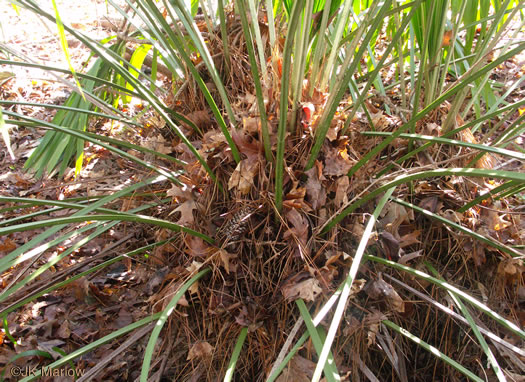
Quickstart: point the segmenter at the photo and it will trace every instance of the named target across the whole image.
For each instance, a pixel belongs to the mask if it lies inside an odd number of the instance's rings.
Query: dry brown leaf
[[[288,366],[282,371],[281,375],[277,378],[276,382],[309,382],[311,379],[315,370],[316,364],[313,362],[296,354],[291,360]]]
[[[420,207],[433,213],[435,213],[438,209],[440,203],[438,197],[436,196],[428,196],[430,197],[426,197],[420,201],[419,206]]]
[[[56,333],[56,334],[59,338],[66,339],[70,337],[71,333],[69,325],[69,321],[67,319],[65,320],[64,320],[58,329]]]
[[[224,268],[229,275],[230,271],[230,269],[231,263],[230,265],[230,260],[235,257],[235,255],[230,253],[223,249],[219,249],[218,252],[219,252],[219,256]]]
[[[292,238],[296,243],[299,254],[301,257],[308,256],[310,251],[307,246],[308,236],[308,222],[306,218],[300,213],[295,209],[291,209],[286,215],[287,220],[293,226],[283,234],[285,239]]]
[[[341,129],[342,125],[338,120],[334,119],[330,124],[329,130],[327,131],[326,138],[331,142],[337,140],[339,132]]]
[[[255,133],[259,131],[260,126],[261,122],[260,123],[260,118],[250,117],[246,118],[243,118],[243,129],[249,133]]]
[[[336,194],[334,202],[336,206],[336,207],[340,207],[345,204],[348,203],[348,195],[347,197],[349,186],[350,188],[350,184],[348,176],[343,176],[339,178],[338,178],[336,182]]]
[[[147,138],[144,142],[144,146],[149,149],[156,151],[163,154],[168,154],[172,152],[173,150],[170,143],[161,135],[160,134],[155,137],[151,136]]]
[[[242,154],[246,155],[247,159],[251,162],[257,161],[258,158],[261,152],[261,143],[253,139],[250,135],[243,131],[238,129],[233,129],[231,133],[233,139],[237,147]]]
[[[310,207],[304,200],[307,191],[305,187],[298,187],[299,183],[298,181],[293,181],[293,186],[291,190],[287,193],[283,202],[283,206],[287,208],[303,210],[307,211],[311,211]]]
[[[188,200],[184,202],[172,212],[179,212],[181,213],[181,217],[177,220],[177,224],[183,225],[184,226],[191,225],[194,221],[193,210],[197,208],[195,202],[192,200]]]
[[[0,252],[9,252],[13,250],[17,247],[15,242],[9,238],[4,238],[6,239],[2,242],[0,242]]]
[[[181,214],[180,218],[177,220],[177,224],[186,225],[191,225],[194,221],[193,210],[197,208],[197,207],[194,201],[192,192],[190,188],[186,186],[182,187],[177,186],[173,185],[171,189],[167,191],[167,195],[170,196],[175,197],[178,202],[182,202],[177,208],[170,213],[170,215],[176,212],[180,212]]]
[[[305,185],[307,199],[311,205],[315,211],[326,203],[326,192],[325,188],[321,185],[320,177],[322,174],[317,166],[314,167],[304,173],[309,177]]]
[[[512,224],[504,219],[504,217],[496,210],[502,210],[501,202],[498,201],[494,203],[494,209],[489,209],[485,211],[487,218],[483,219],[492,232],[500,231],[510,226]]]
[[[323,173],[326,176],[339,176],[347,174],[353,164],[348,155],[346,149],[342,150],[338,148],[334,148],[328,145],[325,151],[325,157]]]
[[[309,278],[307,279],[296,283],[292,280],[288,280],[291,282],[286,283],[281,289],[283,296],[289,301],[293,301],[299,298],[301,298],[306,301],[314,301],[316,296],[323,291],[318,280],[314,278]]]
[[[395,235],[397,235],[398,227],[403,223],[409,223],[413,216],[411,213],[412,210],[408,210],[403,206],[394,202],[390,202],[384,210],[384,217],[380,220],[384,227],[389,226],[389,231]]]
[[[226,139],[223,133],[219,130],[210,130],[205,133],[202,139],[203,145],[203,151],[208,151],[212,149],[214,149],[226,143]]]
[[[210,357],[211,356],[214,349],[208,342],[204,341],[199,341],[194,344],[189,351],[187,358],[187,360],[201,359]]]
[[[199,262],[194,260],[195,261],[192,261],[191,265],[185,268],[190,274],[195,273],[203,266],[203,263]]]
[[[209,114],[206,110],[200,110],[192,112],[185,116],[188,119],[192,122],[202,131],[206,130],[208,128],[212,125],[212,121]],[[190,128],[189,126],[186,127]]]
[[[399,264],[405,265],[409,263],[410,261],[419,257],[423,256],[423,250],[417,250],[419,251],[412,252],[401,256],[399,260],[398,261]]]
[[[365,325],[367,325],[369,329],[367,333],[367,346],[369,347],[375,344],[376,336],[379,331],[380,323],[388,318],[384,314],[378,311],[374,311],[367,315],[364,320]]]
[[[388,304],[397,312],[402,313],[405,311],[404,301],[402,299],[392,286],[381,278],[381,274],[379,274],[378,278],[371,283],[366,285],[365,290],[369,297],[375,300],[385,299]]]
[[[403,248],[413,244],[417,244],[421,243],[418,239],[419,235],[421,234],[421,230],[414,230],[407,234],[402,236],[400,239],[400,247]]]
[[[188,254],[193,257],[197,257],[206,258],[210,250],[210,246],[202,239],[198,237],[192,235],[188,235],[185,240],[186,245]]]
[[[259,161],[251,161],[248,159],[244,159],[239,162],[236,168],[232,174],[228,182],[228,189],[237,188],[243,196],[249,193],[251,188],[253,185],[253,179],[257,174],[259,167]]]
[[[195,273],[202,267],[204,263],[200,263],[200,262],[194,260],[191,265],[185,268],[190,274]],[[198,281],[194,283],[193,283],[188,290],[191,294],[197,294],[198,292],[199,283]]]
[[[386,256],[390,260],[398,260],[399,257],[400,245],[399,241],[390,233],[386,231],[382,231],[379,235],[381,245]]]

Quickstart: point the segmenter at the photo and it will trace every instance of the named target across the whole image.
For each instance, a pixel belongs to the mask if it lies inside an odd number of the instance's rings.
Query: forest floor
[[[72,284],[9,314],[10,332],[18,341],[14,347],[3,333],[0,339],[0,366],[8,365],[16,354],[38,349],[58,359],[57,347],[69,352],[142,318],[162,307],[177,285],[170,282],[180,270],[165,266],[163,261],[135,262],[129,261],[115,264],[89,278],[81,278]],[[36,179],[22,167],[46,131],[32,128],[13,128],[10,132],[11,157],[3,144],[0,154],[0,195],[55,200],[79,197],[94,197],[116,192],[132,180],[141,180],[148,174],[129,161],[114,158],[108,151],[92,145],[86,145],[84,168],[75,179],[73,167],[61,178]],[[507,302],[500,307],[511,320],[525,326],[525,288],[523,284],[524,265],[511,259],[497,260],[469,240],[458,240],[451,249],[451,259],[442,261],[450,266],[457,262],[458,271],[462,276],[447,274],[481,299],[495,302],[500,296]],[[19,15],[7,2],[1,2],[3,44],[15,49],[36,63],[68,68],[53,24],[48,25],[24,9]],[[77,269],[76,264],[87,258],[100,260],[139,246],[151,239],[161,240],[163,233],[137,224],[125,223],[91,241],[35,281],[35,290],[54,278],[54,272]],[[97,380],[135,380],[138,376],[148,336],[139,330],[132,337],[132,343],[107,343],[75,362],[77,369],[89,369],[101,364],[105,370],[97,375]],[[0,95],[3,100],[53,104],[62,104],[70,94],[70,89],[39,69],[5,66],[2,71],[11,73],[0,85]],[[57,4],[63,18],[73,26],[95,38],[103,39],[118,29],[119,18],[116,11],[108,12],[105,1],[59,0]],[[177,361],[190,367],[174,367],[171,373],[173,380],[199,381],[212,373],[198,361],[210,351],[210,344],[202,338],[189,338],[189,333],[182,333],[167,345],[173,350],[168,363]],[[496,204],[487,209],[483,218],[488,232],[504,242],[508,239],[525,240],[525,219],[518,216],[523,212],[522,206]],[[146,133],[123,132],[110,123],[103,123],[97,130],[131,140],[135,143],[169,153],[171,142],[153,129]],[[409,249],[425,240],[425,234],[404,208],[389,209],[384,219],[399,225],[410,222],[411,232],[400,232],[398,245]],[[525,57],[517,57],[498,69],[496,75],[502,81],[524,74]],[[22,244],[42,230],[17,233],[15,237],[0,238],[0,257]],[[78,69],[89,60],[89,51],[72,39],[68,44],[73,66]],[[53,109],[19,105],[17,112],[50,121],[54,115]],[[408,320],[414,311],[413,301],[403,301],[391,294],[391,303],[397,313]],[[312,362],[297,357],[287,371],[301,377],[311,374]],[[0,287],[7,288],[28,269],[21,267],[0,276]],[[62,252],[79,238],[72,238],[49,251],[38,261],[43,263]],[[513,171],[525,171],[525,164],[513,161],[502,164],[501,168]],[[375,333],[371,328],[378,323],[373,321],[361,335],[362,347]],[[26,361],[17,362],[34,366],[48,362],[42,358],[28,356]],[[140,200],[130,200],[119,207],[125,211],[140,204]],[[452,184],[446,184],[439,197],[454,194]],[[509,100],[523,98],[523,86],[509,96]],[[344,263],[339,253],[326,263],[326,269],[331,269],[329,262]],[[355,220],[353,233],[357,238],[364,225]],[[420,255],[414,249],[404,261],[408,262]],[[20,211],[14,210],[0,217],[5,219],[14,217]],[[471,354],[460,354],[466,362],[476,362]],[[437,203],[430,190],[425,203]],[[519,346],[519,340],[510,336],[504,340]],[[166,363],[169,359],[163,355],[153,366]],[[239,324],[245,317],[242,312],[234,318]],[[473,279],[457,281],[470,272]],[[346,334],[359,330],[348,325]],[[425,355],[421,355],[419,362],[429,362]],[[450,323],[446,321],[439,327],[447,328]],[[518,212],[513,214],[501,213],[501,210]],[[511,376],[520,381],[519,372]],[[230,347],[221,353],[232,354]],[[181,301],[181,306],[188,306],[188,301]],[[525,147],[524,136],[520,146]],[[219,293],[217,298],[227,298]],[[160,259],[166,254],[158,253]],[[510,296],[508,289],[514,290]]]

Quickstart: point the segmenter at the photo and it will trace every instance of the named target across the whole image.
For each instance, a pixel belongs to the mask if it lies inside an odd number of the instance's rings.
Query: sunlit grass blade
[[[400,327],[388,319],[381,322],[388,327],[408,338],[414,342],[421,347],[445,362],[472,380],[478,382],[483,382],[484,380],[477,376],[462,365],[446,355],[438,349],[422,340],[405,329]]]
[[[66,38],[64,26],[60,16],[58,8],[55,0],[52,0],[52,4],[55,11],[56,23],[58,28],[60,43],[63,52],[70,70],[74,78],[81,96],[84,98],[82,87],[76,75],[76,72],[72,64],[71,59],[69,52],[68,43]]]
[[[330,9],[332,0],[326,0],[322,15],[319,31],[316,35],[317,41],[315,42],[315,46],[313,54],[311,53],[313,57],[312,61],[313,65],[311,68],[311,72],[309,82],[309,96],[312,97],[316,84],[321,82],[321,79],[318,80],[318,75],[323,75],[320,71],[321,65],[321,58],[324,54],[327,48],[325,43],[327,24],[328,26],[328,20],[330,13]]]
[[[268,126],[268,121],[260,77],[256,61],[254,48],[246,15],[246,10],[243,1],[236,0],[237,7],[238,7],[246,42],[246,46],[250,61],[250,66],[252,72],[257,101],[259,115],[261,123],[261,129],[266,160],[272,163],[273,159],[273,155],[272,155],[270,138]]]
[[[0,42],[0,47],[22,60],[21,62],[6,60],[0,60],[0,63],[8,65],[14,65],[24,67],[29,67],[42,69],[48,74],[54,77],[59,82],[63,84],[74,92],[79,92],[76,84],[71,82],[60,76],[56,73],[62,73],[67,75],[71,75],[71,71],[60,68],[36,63],[29,57]],[[108,114],[114,113],[126,117],[126,115],[91,92],[88,92],[84,86],[82,91],[85,99]],[[92,75],[87,74],[77,73],[77,76],[83,79],[96,82]],[[104,79],[97,79],[102,84],[111,84],[110,82]],[[119,89],[126,91],[125,87],[119,87]],[[49,16],[49,19],[53,20],[53,16]],[[65,26],[66,30],[69,27]],[[105,49],[112,49],[103,47]]]
[[[183,62],[189,70],[204,96],[232,151],[232,154],[237,164],[240,160],[240,154],[230,134],[222,113],[217,106],[206,85],[192,61],[190,56],[193,52],[189,51],[183,38],[181,32],[177,30],[177,23],[174,24],[178,36],[155,5],[148,2],[142,1],[137,2],[138,9],[133,3],[128,1],[128,5],[139,15],[141,19],[149,27],[147,32],[142,25],[132,18],[111,0],[109,1],[119,12],[124,17],[142,33],[149,41],[161,54],[167,66],[174,74],[178,72]],[[166,114],[164,109],[155,99],[155,94],[145,94],[145,98],[166,121],[167,123],[189,148],[203,166],[214,180],[216,179],[213,173],[197,151],[179,128],[169,118]],[[166,9],[173,19],[172,8],[170,7]],[[139,81],[136,86],[141,86]]]
[[[304,321],[313,344],[318,356],[321,354],[323,343],[323,339],[319,336],[318,330],[314,324],[307,307],[302,299],[299,299],[295,301],[299,309]],[[335,360],[331,351],[328,356],[326,364],[324,366],[324,373],[325,377],[328,382],[340,381],[341,379],[336,367]]]
[[[473,143],[447,138],[424,135],[403,133],[399,135],[399,138],[413,140],[418,140],[456,146],[466,147],[488,153],[492,153],[520,160],[525,160],[525,154],[514,151],[486,145]],[[389,136],[394,133],[389,132],[363,132],[362,135],[375,136]]]
[[[336,22],[334,26],[334,30],[335,30],[332,41],[333,48],[330,51],[327,61],[327,63],[324,67],[324,71],[322,75],[321,81],[319,85],[320,89],[325,90],[328,80],[331,75],[334,80],[330,83],[330,87],[332,90],[335,82],[336,75],[335,71],[336,67],[335,63],[336,55],[339,53],[337,48],[342,38],[344,29],[348,26],[348,20],[352,4],[353,3],[349,1],[345,1],[341,13]],[[319,35],[321,38],[324,34],[325,30],[321,30]]]
[[[291,88],[292,92],[291,96],[292,106],[288,121],[289,127],[288,125],[289,130],[294,131],[296,126],[297,112],[302,97],[302,93],[306,63],[308,52],[309,39],[311,26],[313,5],[314,0],[306,0],[305,6],[303,12],[300,22],[296,30],[292,32],[296,34],[294,42],[293,57],[294,58],[291,75]]]
[[[4,117],[1,106],[0,108],[0,133],[2,137],[3,141],[10,156],[12,161],[16,161],[16,158],[13,151],[11,147],[9,131],[10,127],[5,122]]]
[[[113,138],[106,136],[85,131],[81,133],[87,137],[91,138],[97,142],[106,142],[115,145],[145,153],[154,155],[155,156],[175,163],[182,166],[186,165],[187,163],[179,159],[142,146],[133,144],[125,141]],[[42,127],[40,123],[31,123],[13,120],[9,121],[14,125],[25,126]]]
[[[216,68],[210,53],[199,30],[185,8],[181,0],[173,0],[171,3],[175,12],[185,27],[187,32],[191,38],[202,58],[218,90],[231,123],[235,125],[236,119],[226,92],[224,85]],[[166,0],[164,3],[167,6]]]
[[[259,10],[258,8],[259,0],[247,0],[248,8],[251,21],[253,21],[249,25],[256,44],[257,50],[257,54],[259,59],[259,63],[262,76],[263,83],[268,83],[268,73],[266,60],[265,49],[262,39],[261,35],[261,31],[259,25]],[[240,3],[236,1],[237,4]],[[240,7],[239,10],[240,13]],[[252,41],[253,44],[253,38]]]
[[[368,31],[362,41],[357,53],[352,52],[357,45],[360,34],[364,32],[365,28],[368,24],[363,22],[354,42],[347,46],[345,63],[342,65],[340,73],[337,80],[337,86],[331,91],[326,105],[320,118],[316,133],[315,142],[310,152],[309,158],[305,167],[306,170],[312,168],[317,158],[320,151],[334,115],[344,94],[347,92],[348,85],[358,66],[362,57],[366,51],[366,47],[376,32],[378,27],[382,22],[382,18],[390,6],[391,1],[387,0],[382,5],[376,15],[374,6],[373,4],[367,15],[369,17],[375,16],[372,20],[369,26]],[[350,57],[352,57],[352,62],[349,64]],[[357,104],[355,107],[361,106]]]
[[[209,175],[212,180],[217,181],[217,178],[202,156],[176,124],[169,117],[161,104],[161,102],[155,94],[150,91],[149,87],[143,84],[130,74],[128,70],[121,65],[122,58],[110,49],[107,49],[99,43],[73,29],[64,26],[66,30],[78,39],[92,51],[103,58],[104,62],[108,64],[127,81],[134,84],[135,90],[152,106],[162,119],[166,121],[167,125],[178,135],[181,140],[189,149]],[[54,17],[38,7],[32,0],[23,0],[21,3],[39,13],[54,23]],[[161,49],[164,57],[167,52],[161,46],[150,41],[153,45]],[[129,15],[123,12],[123,15],[129,19]],[[163,17],[159,17],[159,21],[165,21]],[[217,182],[219,188],[222,190],[222,186]],[[218,121],[223,118],[219,115]],[[171,30],[169,26],[165,29]],[[234,148],[231,149],[233,154]]]
[[[101,112],[63,105],[46,104],[20,101],[16,101],[0,100],[0,105],[10,106],[13,105],[30,106],[36,108],[40,107],[45,108],[68,111],[69,112],[86,114],[90,116],[113,120],[125,123],[132,126],[137,127],[141,125],[135,122],[130,119],[104,113]]]
[[[290,82],[287,73],[290,73],[291,65],[291,61],[295,32],[298,26],[300,18],[304,5],[305,0],[299,0],[294,2],[293,8],[288,27],[288,31],[285,43],[283,54],[282,70],[283,76],[281,82],[281,86],[279,118],[279,122],[277,136],[277,145],[275,167],[275,204],[278,211],[282,209],[283,193],[284,156],[285,138],[288,116],[288,103]]]
[[[507,381],[493,353],[486,342],[472,316],[467,308],[463,303],[454,293],[449,291],[448,293],[467,321],[485,354],[495,374],[499,381]],[[442,281],[444,281],[440,276],[437,270],[430,264],[426,261],[426,266],[436,278],[441,278]]]
[[[42,126],[47,127],[56,131],[64,133],[68,136],[71,136],[83,139],[105,148],[110,151],[147,168],[164,176],[174,183],[179,185],[182,184],[173,173],[151,164],[136,157],[124,151],[107,144],[96,138],[92,138],[92,136],[81,131],[73,130],[42,121],[41,121],[15,113],[10,112],[6,112],[6,114],[19,119],[31,122],[33,124],[38,123]]]
[[[109,224],[104,224],[103,221],[85,226],[72,232],[69,232],[64,235],[53,240],[49,245],[50,246],[54,243],[59,243],[64,241],[68,238],[76,239],[82,232],[93,229],[95,231],[85,237],[78,240],[73,244],[69,245],[68,248],[61,252],[59,255],[55,256],[30,274],[21,281],[18,282],[16,277],[0,294],[0,302],[5,300],[22,287],[36,279],[47,270],[55,265],[75,251],[88,243],[92,240],[106,232],[116,225],[120,223],[120,220],[113,219]],[[136,213],[148,209],[157,205],[158,204],[146,204],[130,211],[130,214],[121,214],[128,216],[136,216]],[[117,216],[122,215],[113,213],[111,216]],[[53,218],[45,221],[49,222],[55,219]],[[20,226],[23,226],[30,223],[24,223]]]
[[[319,382],[323,368],[328,358],[329,352],[345,310],[348,299],[350,295],[352,285],[358,271],[372,231],[379,216],[395,189],[393,185],[391,188],[387,189],[385,193],[381,198],[369,219],[362,235],[354,256],[352,262],[348,275],[343,284],[344,285],[335,311],[321,352],[312,378],[312,382]]]
[[[80,79],[92,81],[97,85],[96,90],[102,90],[105,88],[110,88],[116,91],[131,95],[137,98],[141,98],[141,94],[130,90],[125,87],[106,79],[98,77],[85,73],[77,72],[77,75]],[[58,67],[23,61],[0,60],[0,65],[12,65],[21,67],[34,68],[40,69],[47,73],[61,73],[66,75],[71,75],[71,71]],[[129,117],[123,112],[113,107],[110,104],[104,103],[102,105],[105,112],[110,115],[119,115],[124,119]],[[152,91],[157,91],[163,94],[167,91],[153,84],[154,88]],[[111,110],[114,114],[107,113],[107,110]],[[49,107],[54,106],[56,107],[61,105],[49,105]],[[3,100],[3,102],[8,102],[10,101]],[[84,94],[87,92],[83,89]],[[94,104],[98,107],[101,105]],[[0,46],[5,47],[1,43]],[[96,97],[93,93],[92,97]],[[24,102],[21,99],[20,102]]]
[[[80,215],[65,217],[60,217],[46,220],[20,224],[8,227],[0,227],[0,235],[9,234],[9,233],[26,231],[49,226],[62,225],[72,223],[96,221],[111,221],[115,220],[120,221],[129,221],[137,223],[144,223],[153,225],[168,229],[177,232],[184,232],[198,237],[209,243],[214,243],[213,239],[202,233],[195,231],[194,230],[169,221],[142,215],[134,214],[127,215],[125,214],[100,214],[96,215]]]
[[[230,54],[228,41],[227,22],[224,8],[224,4],[225,0],[218,0],[218,11],[220,23],[220,29],[223,46],[224,61],[225,63],[227,76],[230,72],[231,68],[231,58]]]
[[[428,178],[446,176],[466,176],[492,178],[517,181],[521,183],[525,183],[525,174],[515,172],[499,170],[473,169],[469,168],[452,168],[448,169],[440,169],[425,171],[397,176],[394,180],[380,186],[354,202],[337,214],[332,217],[322,228],[321,232],[325,233],[331,229],[345,217],[354,211],[359,207],[380,194],[393,187],[403,183],[407,183],[414,180]]]
[[[448,315],[461,322],[468,325],[468,321],[464,317],[457,313],[452,309],[444,305],[433,299],[427,295],[411,287],[405,283],[387,274],[382,275],[387,278],[406,289],[413,294],[423,300],[428,302]],[[493,332],[489,330],[479,326],[480,333],[481,332],[497,344],[501,345],[519,355],[525,358],[525,350],[522,349],[506,341],[499,337]]]
[[[274,16],[273,11],[272,0],[265,0],[265,6],[267,14],[268,25],[269,29],[269,35],[270,49],[272,50],[275,44],[276,38],[276,32]]]
[[[159,312],[126,326],[111,333],[97,340],[96,340],[85,346],[72,352],[66,356],[54,362],[47,366],[50,369],[56,369],[85,354],[90,352],[99,347],[121,336],[145,325],[161,317],[162,312]],[[41,374],[41,370],[36,370],[34,374],[24,378],[19,382],[28,382],[40,378]]]
[[[421,0],[415,1],[410,13],[405,16],[398,31],[396,33],[392,38],[390,43],[382,54],[381,60],[374,65],[375,69],[369,73],[368,81],[363,89],[360,93],[358,98],[355,102],[355,105],[347,117],[347,121],[352,121],[358,110],[358,106],[363,104],[364,101],[367,97],[369,90],[374,82],[379,76],[380,72],[383,68],[384,64],[390,53],[394,48],[405,32],[405,29],[413,18],[413,16],[419,8],[421,4]]]
[[[147,382],[151,361],[159,335],[166,321],[173,311],[177,303],[184,294],[191,286],[208,273],[210,272],[210,268],[205,268],[198,273],[186,282],[181,287],[173,297],[162,312],[159,313],[158,320],[152,332],[145,350],[144,355],[140,378],[140,382]]]
[[[472,82],[486,73],[490,71],[506,60],[514,56],[525,49],[525,43],[520,43],[517,47],[505,54],[500,56],[489,64],[481,68],[471,67],[472,70],[466,73],[463,78],[459,79],[457,84],[452,87],[418,113],[407,123],[398,128],[394,133],[385,139],[361,158],[350,170],[348,174],[350,177],[357,172],[362,166],[373,158],[396,138],[401,134],[416,125],[416,122],[425,117],[431,111],[440,105],[444,101],[464,88]]]
[[[365,256],[368,260],[383,264],[395,269],[407,272],[412,275],[425,280],[443,289],[454,293],[493,319],[501,325],[524,340],[525,338],[525,332],[518,327],[517,325],[506,319],[467,293],[452,285],[445,281],[442,281],[419,270],[379,257],[367,254]]]
[[[54,283],[52,285],[37,291],[32,291],[24,296],[21,300],[17,301],[10,305],[5,307],[0,310],[0,315],[6,315],[14,311],[37,298],[70,284],[79,279],[92,273],[107,267],[116,262],[124,260],[126,258],[130,258],[133,256],[141,254],[156,247],[169,242],[168,240],[147,245],[126,253],[112,258],[104,262],[94,266],[85,271],[72,276],[63,281]]]
[[[55,234],[65,227],[66,224],[52,227],[41,233],[35,236],[29,241],[3,257],[0,260],[0,272],[3,272],[9,268],[16,265],[37,255],[49,247],[45,245],[38,246],[38,244]],[[104,197],[87,206],[83,209],[76,212],[71,216],[79,216],[88,214],[97,209],[121,197],[129,194],[140,188],[166,180],[165,176],[157,176],[145,180],[127,187],[112,194]]]
[[[7,203],[25,203],[22,205],[17,205],[12,209],[29,208],[37,206],[56,206],[61,208],[50,210],[49,213],[65,209],[81,209],[87,207],[83,204],[71,202],[65,200],[59,201],[33,198],[17,197],[10,197],[0,196],[0,202]],[[27,214],[27,215],[18,216],[8,220],[4,220],[0,222],[0,226],[10,225],[12,222],[23,219],[27,219],[38,215]],[[130,212],[123,212],[117,211],[107,208],[97,208],[94,212],[100,212],[124,214],[130,214]],[[46,211],[40,211],[33,214],[42,214],[42,212],[47,213]]]
[[[504,183],[497,187],[487,192],[482,194],[458,209],[457,212],[462,213],[482,202],[482,201],[490,198],[497,199],[500,194],[505,191],[513,188],[520,183],[515,181],[510,181]]]
[[[300,349],[309,337],[309,332],[307,331],[301,336],[297,342],[293,347],[286,355],[282,360],[283,361],[279,364],[274,365],[266,381],[267,382],[272,382],[276,380],[287,364],[292,358]],[[320,323],[326,316],[331,309],[335,304],[339,298],[341,294],[344,284],[343,282],[338,288],[326,302],[319,310],[319,311],[315,316],[312,321],[314,326],[317,327]]]
[[[136,48],[131,57],[129,63],[130,63],[129,70],[131,75],[138,79],[140,73],[133,68],[141,68],[148,53],[152,46],[148,44],[142,44]],[[133,83],[126,83],[126,88],[132,91],[134,90]],[[124,104],[131,102],[131,96],[124,96]]]
[[[404,206],[412,209],[432,219],[440,222],[446,225],[456,229],[473,238],[476,239],[509,255],[515,257],[523,256],[523,254],[506,245],[503,244],[494,239],[485,237],[485,236],[479,234],[468,228],[464,227],[457,223],[451,221],[437,214],[397,198],[392,198],[393,201]]]
[[[224,379],[224,382],[228,382],[232,381],[236,365],[238,360],[244,343],[248,332],[248,328],[244,327],[241,330],[236,343],[230,359]]]
[[[488,113],[477,119],[469,122],[455,129],[443,134],[440,138],[446,138],[451,137],[463,130],[477,125],[487,120],[497,117],[505,112],[513,113],[514,111],[518,109],[525,104],[525,99],[509,105],[491,113]],[[404,161],[414,156],[418,153],[426,149],[432,145],[432,142],[428,142],[413,150],[409,150],[409,152],[400,158],[395,161],[395,163],[400,164]],[[392,169],[395,165],[389,165],[383,170],[378,173],[378,177],[382,176]]]

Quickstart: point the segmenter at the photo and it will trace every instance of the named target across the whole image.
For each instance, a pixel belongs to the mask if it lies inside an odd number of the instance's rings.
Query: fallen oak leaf
[[[170,196],[175,197],[177,201],[182,202],[179,206],[170,213],[170,216],[176,212],[180,212],[181,214],[180,218],[178,219],[176,223],[182,225],[191,225],[194,221],[193,210],[197,208],[196,204],[193,198],[193,194],[189,186],[185,186],[181,187],[173,185],[171,189],[167,191],[167,195]]]
[[[322,292],[322,289],[318,280],[314,278],[310,278],[296,283],[292,279],[281,288],[281,292],[285,298],[289,301],[293,301],[299,298],[301,298],[306,301],[314,301],[316,296]]]
[[[179,212],[181,213],[181,217],[177,220],[177,224],[184,225],[184,226],[189,225],[191,225],[194,221],[193,210],[197,208],[195,202],[192,200],[187,200],[174,210],[171,214],[175,212]]]
[[[251,161],[248,159],[242,159],[238,164],[236,168],[232,174],[228,182],[228,189],[236,188],[240,191],[243,196],[249,193],[254,183],[253,182],[254,177],[256,176],[259,168],[259,161]]]

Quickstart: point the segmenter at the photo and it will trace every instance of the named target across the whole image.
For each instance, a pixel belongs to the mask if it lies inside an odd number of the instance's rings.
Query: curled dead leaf
[[[334,148],[330,146],[325,146],[325,157],[323,173],[326,176],[339,176],[347,174],[353,164],[348,155],[346,149]]]
[[[308,237],[308,222],[306,218],[300,213],[296,209],[292,209],[285,215],[288,221],[292,227],[285,232],[284,237],[285,239],[292,238],[297,246],[298,254],[302,257],[308,256],[310,252],[307,245]]]
[[[305,172],[308,178],[308,179],[305,185],[307,199],[311,205],[315,211],[326,203],[326,191],[321,182],[322,172],[318,171],[321,170],[316,166]]]
[[[190,349],[186,360],[202,359],[210,357],[212,355],[214,348],[208,342],[204,341],[199,341],[194,344]]]
[[[383,299],[389,304],[391,308],[400,313],[406,312],[405,311],[404,301],[390,284],[383,280],[381,274],[379,274],[378,278],[371,283],[366,285],[364,289],[371,299],[378,300]]]
[[[390,260],[398,260],[400,251],[400,244],[398,240],[390,233],[386,231],[383,231],[379,234],[380,242],[386,257]]]
[[[348,203],[348,191],[350,186],[350,182],[348,176],[343,176],[339,178],[338,178],[336,182],[336,194],[334,202],[336,206],[336,207],[340,207],[345,204]]]

